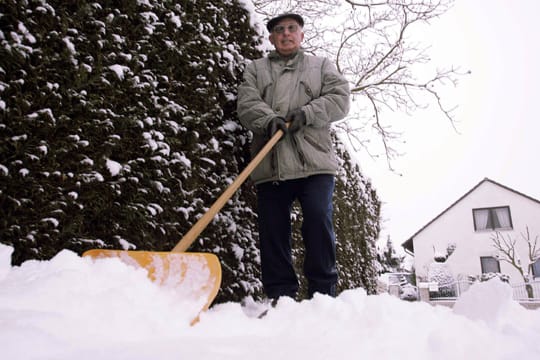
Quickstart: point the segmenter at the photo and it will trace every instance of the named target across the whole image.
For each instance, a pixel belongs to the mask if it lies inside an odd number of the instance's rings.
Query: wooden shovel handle
[[[271,150],[284,134],[283,130],[278,130],[246,167],[226,190],[222,194],[209,209],[193,226],[183,237],[172,250],[172,252],[185,252],[225,204],[248,177],[256,167]]]

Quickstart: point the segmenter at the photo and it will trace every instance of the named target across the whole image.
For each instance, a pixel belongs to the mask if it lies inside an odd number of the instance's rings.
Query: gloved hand
[[[270,138],[280,129],[286,134],[288,130],[285,122],[284,118],[280,117],[275,117],[269,122],[267,130],[268,131],[268,135]]]
[[[292,134],[293,133],[297,131],[306,124],[306,117],[305,113],[302,109],[298,108],[288,112],[286,116],[287,122],[290,122],[289,130]]]

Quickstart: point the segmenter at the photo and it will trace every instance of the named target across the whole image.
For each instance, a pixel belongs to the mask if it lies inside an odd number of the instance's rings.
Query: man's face
[[[294,20],[289,18],[285,18],[278,23],[273,29],[269,37],[270,42],[274,45],[278,53],[284,56],[288,56],[295,53],[299,48],[304,38],[304,34],[299,24]]]

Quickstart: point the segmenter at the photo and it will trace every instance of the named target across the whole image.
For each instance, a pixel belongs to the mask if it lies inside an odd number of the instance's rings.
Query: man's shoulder
[[[268,58],[266,57],[260,57],[262,58],[255,59],[251,61],[250,62],[248,66],[252,67],[254,70],[258,72],[263,70],[267,70],[269,69],[269,65]]]
[[[324,56],[321,56],[310,53],[303,53],[304,58],[315,59],[323,60],[326,59]]]
[[[303,56],[313,61],[317,61],[321,62],[329,60],[326,57],[322,56],[314,55],[310,54],[306,54]]]
[[[311,66],[321,66],[328,60],[326,57],[309,54],[305,54],[304,53],[303,58],[304,63],[306,63]]]
[[[255,71],[257,72],[261,70],[266,67],[267,67],[267,63],[268,61],[266,57],[260,57],[262,58],[252,59],[246,59],[245,64],[246,62],[246,70],[251,71]]]
[[[267,62],[268,60],[268,56],[263,56],[265,57],[256,58],[258,59],[254,59],[250,62],[256,63],[260,63]]]

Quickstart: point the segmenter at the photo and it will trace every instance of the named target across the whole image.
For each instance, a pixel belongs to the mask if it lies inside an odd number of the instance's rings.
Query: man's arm
[[[269,105],[264,102],[257,86],[257,77],[255,63],[251,62],[245,69],[243,83],[239,86],[238,91],[237,113],[241,123],[248,129],[257,134],[263,135],[267,133],[269,123],[274,117],[278,116]]]

